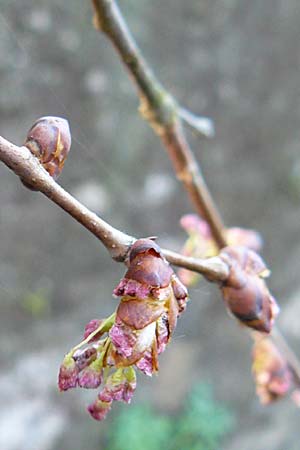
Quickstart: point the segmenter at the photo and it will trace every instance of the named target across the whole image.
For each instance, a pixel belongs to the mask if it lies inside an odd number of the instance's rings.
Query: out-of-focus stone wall
[[[298,0],[151,0],[123,0],[120,5],[143,51],[164,84],[182,105],[196,113],[208,115],[215,120],[216,136],[213,140],[198,139],[189,134],[190,140],[211,189],[228,225],[241,225],[258,229],[265,238],[264,256],[272,269],[270,284],[282,307],[280,324],[296,350],[300,339],[299,305],[300,217],[300,157],[299,146],[300,100],[300,5]],[[109,43],[92,28],[90,2],[47,0],[0,0],[0,134],[20,145],[28,129],[36,118],[45,115],[62,115],[70,121],[73,139],[72,150],[59,182],[88,206],[117,227],[137,236],[157,235],[161,244],[179,249],[185,237],[177,224],[181,214],[191,212],[186,196],[173,176],[171,166],[159,141],[137,113],[138,103],[135,92]],[[100,449],[99,439],[108,425],[100,425],[90,420],[83,408],[93,394],[76,392],[59,395],[56,389],[56,375],[59,362],[71,345],[79,340],[84,326],[89,319],[108,315],[117,304],[110,294],[124,269],[110,260],[104,248],[92,236],[40,194],[27,191],[5,166],[0,167],[0,450]],[[140,380],[137,398],[153,401],[163,409],[177,409],[188,387],[187,380],[211,380],[215,386],[217,397],[237,412],[238,429],[223,447],[229,450],[298,450],[299,411],[286,400],[269,409],[262,408],[256,399],[250,373],[250,340],[232,319],[228,318],[215,288],[202,281],[191,293],[191,302],[172,344],[162,359],[160,376],[152,380]],[[170,396],[175,385],[178,397]]]

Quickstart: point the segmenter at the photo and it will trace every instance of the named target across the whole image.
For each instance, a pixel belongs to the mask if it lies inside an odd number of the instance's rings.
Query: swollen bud
[[[57,179],[62,170],[71,146],[71,137],[69,125],[67,120],[63,118],[50,116],[40,118],[35,122],[28,132],[24,144],[30,151],[40,162],[46,171],[55,179]]]
[[[270,293],[263,279],[270,273],[264,262],[259,255],[246,247],[240,247],[234,246],[224,248],[220,254],[220,258],[226,262],[230,268],[230,273],[228,278],[221,287],[224,300],[228,310],[244,325],[261,332],[270,333],[272,327],[275,319],[279,311],[276,301]]]

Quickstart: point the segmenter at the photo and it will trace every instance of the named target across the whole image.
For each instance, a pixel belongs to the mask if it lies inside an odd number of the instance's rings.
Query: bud
[[[287,362],[270,338],[266,337],[256,336],[253,351],[253,364],[252,369],[256,384],[256,391],[262,404],[268,404],[285,395],[291,390],[293,379],[293,377]]]
[[[245,247],[226,247],[221,252],[219,256],[230,266],[230,273],[228,279],[222,284],[221,288],[224,300],[229,311],[243,324],[258,331],[269,333],[270,332],[275,318],[279,311],[279,309],[275,300],[270,293],[263,279],[270,273],[263,260],[259,255]]]
[[[58,384],[60,390],[64,391],[78,386],[89,389],[98,387],[101,383],[102,377],[102,365],[99,365],[98,360],[99,360],[96,348],[92,347],[83,350],[77,350],[74,352],[70,352],[64,359],[63,363],[60,368]]]
[[[186,231],[189,236],[183,248],[182,253],[187,256],[202,258],[206,258],[218,255],[219,249],[214,240],[207,222],[195,214],[189,214],[182,217],[180,221],[182,228]],[[228,246],[244,246],[255,251],[259,251],[262,246],[262,239],[259,233],[253,230],[235,227],[233,228],[226,229],[224,235]],[[180,269],[178,273],[179,277],[184,284],[188,286],[196,284],[199,280],[201,276],[194,272],[184,269]]]
[[[97,319],[92,319],[85,327],[84,336],[83,336],[85,340],[87,338],[99,328],[103,322],[103,320]],[[93,338],[88,341],[90,342],[95,341],[100,338],[104,331],[102,330],[99,334],[93,335]]]
[[[99,397],[99,395],[95,402],[88,406],[87,410],[94,419],[100,421],[104,420],[106,418],[107,414],[111,408],[112,402],[113,401],[105,402],[101,401]]]
[[[71,355],[67,354],[65,357],[62,364],[61,363],[58,380],[58,385],[60,390],[63,391],[67,390],[71,388],[75,388],[77,385],[78,376],[79,370],[74,360]]]
[[[82,388],[89,389],[94,389],[98,387],[99,387],[102,382],[103,374],[102,366],[103,365],[99,364],[99,359],[88,365],[79,372],[77,379],[78,386]]]
[[[123,369],[123,368],[118,369],[107,378],[105,385],[101,392],[99,393],[95,402],[88,406],[88,411],[94,419],[102,421],[106,416],[111,407],[113,401],[121,401],[129,404],[136,388],[136,375],[133,367]]]
[[[57,179],[62,170],[71,146],[71,136],[68,122],[65,118],[50,117],[43,117],[37,120],[27,133],[26,139],[24,144],[30,151],[40,162],[46,171],[55,179]]]
[[[158,245],[149,239],[140,239],[132,246],[129,257],[129,267],[124,277],[115,289],[114,294],[122,297],[116,313],[116,321],[110,332],[110,337],[116,349],[116,353],[120,360],[125,359],[131,364],[135,363],[138,368],[146,374],[150,375],[158,370],[158,354],[162,352],[170,340],[176,325],[178,316],[185,308],[187,297],[187,290],[178,279],[168,263],[163,256]]]

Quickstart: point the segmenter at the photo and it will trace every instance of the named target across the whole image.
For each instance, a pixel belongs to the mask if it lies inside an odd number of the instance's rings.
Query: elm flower
[[[253,362],[252,369],[256,384],[256,391],[262,404],[268,404],[284,396],[291,391],[293,383],[293,375],[286,360],[269,337],[263,337],[257,334],[255,338],[255,343],[253,349]]]
[[[114,290],[114,295],[121,298],[116,312],[106,319],[101,320],[95,319],[89,322],[85,328],[83,341],[72,349],[65,357],[60,369],[58,382],[60,390],[64,391],[74,387],[91,388],[103,386],[95,401],[87,408],[91,416],[97,420],[103,420],[110,409],[113,401],[122,401],[129,404],[136,387],[136,369],[149,376],[158,371],[158,355],[164,351],[172,336],[176,325],[178,316],[185,310],[187,301],[187,290],[179,280],[162,254],[159,246],[150,239],[140,239],[132,245],[129,256],[129,265],[124,277]]]
[[[85,337],[83,341],[72,349],[65,357],[60,367],[58,382],[59,388],[61,391],[65,391],[71,388],[81,387],[88,388],[97,388],[101,384],[103,377],[103,361],[107,352],[107,339],[100,339],[103,334],[111,327],[114,319],[114,314],[107,319],[102,321],[101,320],[99,326],[88,335],[87,336],[85,331]],[[91,322],[87,325],[92,329]],[[98,340],[95,340],[95,336],[98,336]]]
[[[120,368],[107,377],[105,385],[101,392],[99,393],[95,402],[88,406],[88,411],[94,419],[102,421],[106,416],[111,407],[113,401],[122,401],[129,404],[136,387],[136,377],[135,370],[131,366],[127,368]]]
[[[182,254],[193,257],[206,258],[218,255],[219,251],[218,247],[215,242],[211,233],[210,228],[207,222],[195,214],[189,214],[182,217],[180,221],[181,226],[188,233],[188,238],[182,250]],[[225,238],[229,246],[244,246],[255,251],[259,251],[262,246],[262,239],[259,233],[253,230],[234,227],[225,230]],[[195,284],[200,280],[201,275],[183,268],[178,271],[179,278],[185,285],[190,286]]]
[[[117,356],[120,360],[124,359],[131,364],[135,364],[140,370],[149,375],[158,370],[158,363],[157,356],[164,350],[174,331],[179,314],[185,310],[187,298],[187,290],[178,279],[168,263],[163,256],[159,247],[150,239],[140,239],[132,247],[129,259],[129,269],[114,291],[115,296],[121,296],[121,300],[116,312],[116,320],[110,331],[110,338],[116,350]]]

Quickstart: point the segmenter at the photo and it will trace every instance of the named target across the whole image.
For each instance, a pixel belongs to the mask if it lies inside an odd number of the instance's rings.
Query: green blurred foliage
[[[226,408],[215,401],[213,395],[211,386],[207,384],[199,384],[191,391],[180,413],[176,415],[159,414],[149,406],[138,405],[125,408],[117,415],[110,427],[107,450],[155,450],[159,449],[170,450],[217,450],[223,437],[232,429],[234,421],[232,413]]]
[[[39,318],[43,317],[48,316],[50,312],[51,306],[49,299],[46,293],[43,289],[41,289],[34,292],[27,292],[22,299],[21,305],[25,312],[31,316],[35,318]]]

